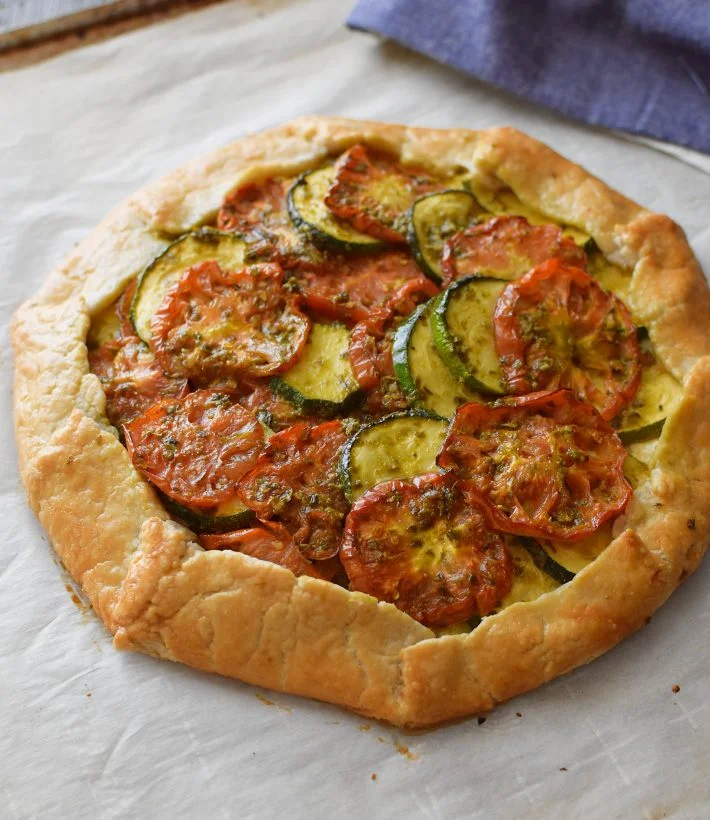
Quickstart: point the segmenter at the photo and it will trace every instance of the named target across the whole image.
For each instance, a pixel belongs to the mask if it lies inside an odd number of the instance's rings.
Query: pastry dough
[[[680,228],[668,218],[648,212],[532,138],[507,127],[482,131],[425,129],[324,117],[309,117],[235,142],[147,187],[110,214],[52,274],[38,295],[22,305],[14,320],[15,414],[21,472],[32,505],[62,561],[114,636],[116,647],[135,649],[270,688],[329,701],[398,725],[423,726],[485,710],[595,658],[638,628],[700,562],[708,539],[710,496],[710,290]],[[606,550],[570,582],[530,603],[517,603],[487,618],[470,634],[439,637],[391,605],[310,577],[295,578],[289,570],[239,553],[203,550],[192,533],[172,521],[134,467],[105,415],[105,399],[98,379],[88,371],[86,340],[89,323],[174,236],[213,219],[225,195],[251,177],[299,171],[358,141],[394,150],[404,161],[450,174],[465,169],[490,189],[509,188],[527,205],[590,234],[607,257],[633,271],[628,302],[635,317],[646,326],[661,362],[684,386],[683,400],[667,421],[652,460],[649,479],[638,487]]]

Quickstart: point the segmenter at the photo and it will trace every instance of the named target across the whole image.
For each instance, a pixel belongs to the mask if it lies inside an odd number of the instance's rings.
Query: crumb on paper
[[[371,775],[371,779],[372,781],[376,781],[377,779],[377,775],[376,773],[372,773]]]
[[[560,770],[562,772],[566,772],[569,770],[565,767],[560,767],[559,771]]]
[[[417,760],[418,756],[413,752],[405,745],[397,741],[394,744],[396,751],[401,755],[405,757],[409,760]]]
[[[85,697],[89,698],[92,697],[92,693],[90,692],[86,692],[85,695]]]
[[[479,726],[485,723],[486,721],[486,717],[480,716],[477,718],[477,722]]]
[[[371,731],[372,727],[371,725],[365,724],[360,724],[358,727],[359,730],[365,732]]]
[[[522,713],[520,712],[516,712],[516,716],[520,718],[521,716],[522,718]]]
[[[674,684],[672,687],[672,691],[673,693],[677,693],[680,691],[680,687],[678,684]]]
[[[291,708],[275,702],[267,697],[257,692],[255,695],[257,699],[265,705],[270,707],[274,707],[281,711],[291,713],[292,709]]]

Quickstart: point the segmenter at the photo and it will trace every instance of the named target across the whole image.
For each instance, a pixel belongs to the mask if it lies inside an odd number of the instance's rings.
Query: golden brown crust
[[[437,131],[313,116],[234,143],[148,187],[107,217],[52,275],[38,296],[21,307],[15,319],[15,414],[22,475],[32,504],[60,556],[122,648],[133,648],[261,685],[330,701],[402,725],[421,726],[481,711],[588,662],[640,627],[702,559],[710,528],[710,312],[710,291],[681,231],[671,220],[644,210],[538,142],[512,129]],[[237,553],[201,550],[191,533],[170,520],[146,483],[139,477],[105,417],[105,400],[97,378],[89,373],[85,341],[90,317],[104,307],[173,235],[211,219],[225,195],[248,177],[286,169],[294,172],[361,139],[398,152],[404,160],[448,171],[467,168],[486,186],[511,188],[522,201],[556,219],[588,231],[608,257],[633,270],[629,300],[635,316],[646,325],[663,362],[685,385],[683,401],[666,424],[652,461],[649,480],[638,489],[607,550],[568,584],[530,603],[516,604],[487,619],[471,634],[439,638],[392,606],[313,578],[296,578],[287,570]]]

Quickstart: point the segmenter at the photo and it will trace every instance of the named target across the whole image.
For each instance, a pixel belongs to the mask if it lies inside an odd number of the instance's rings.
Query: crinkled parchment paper
[[[1,818],[368,818],[697,818],[709,816],[710,713],[706,697],[710,672],[710,562],[687,582],[643,631],[588,667],[503,706],[480,724],[474,719],[423,734],[408,735],[326,705],[272,693],[139,655],[116,652],[103,628],[70,591],[44,535],[26,506],[17,472],[11,420],[11,365],[6,326],[17,304],[37,289],[46,274],[106,212],[137,188],[191,158],[242,135],[306,113],[328,113],[439,126],[515,125],[532,133],[646,206],[670,214],[684,227],[707,268],[710,261],[710,177],[672,157],[612,135],[572,124],[373,38],[344,28],[349,2],[252,2],[220,5],[0,77],[0,315],[2,320],[0,505],[4,534],[0,557],[0,810]]]

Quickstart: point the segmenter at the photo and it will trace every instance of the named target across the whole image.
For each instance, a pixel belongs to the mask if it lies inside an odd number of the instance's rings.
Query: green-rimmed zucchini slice
[[[177,281],[185,270],[201,262],[214,260],[223,267],[230,270],[238,269],[244,266],[246,245],[243,240],[236,235],[209,229],[203,229],[199,231],[183,235],[170,245],[157,257],[150,264],[140,276],[131,307],[131,320],[137,334],[146,344],[150,344],[152,319],[156,311],[160,306],[168,289]]]
[[[498,608],[498,612],[513,604],[534,601],[542,595],[552,591],[560,586],[560,582],[538,565],[530,551],[520,542],[511,540],[507,545],[513,564],[513,580],[511,590],[503,599]]]
[[[440,283],[442,278],[440,259],[445,241],[454,233],[465,228],[485,212],[472,193],[464,190],[448,190],[443,192],[428,194],[418,199],[411,207],[409,217],[408,240],[413,256],[424,273],[435,282]]]
[[[437,352],[455,378],[471,390],[497,395],[504,394],[503,378],[494,342],[493,315],[498,297],[507,283],[497,279],[470,276],[456,281],[445,291],[435,298],[431,313],[432,335]]]
[[[666,418],[675,409],[682,397],[682,386],[658,361],[654,356],[652,364],[643,367],[639,389],[633,401],[614,422],[619,436],[625,444],[629,444],[660,436]],[[645,354],[653,356],[650,342],[647,336],[640,338],[640,345]]]
[[[467,402],[476,400],[480,397],[457,380],[445,365],[438,353],[433,339],[430,315],[433,299],[416,309],[397,329],[393,342],[393,360],[395,373],[401,388],[411,405],[425,409],[437,415],[448,418],[453,416],[458,406]]]
[[[324,200],[333,179],[335,171],[333,167],[326,167],[302,175],[289,190],[287,197],[287,205],[289,216],[296,227],[308,235],[313,243],[324,249],[351,253],[358,252],[371,252],[385,246],[384,242],[355,230],[347,223],[334,216],[326,206]]]
[[[351,333],[344,325],[314,323],[303,352],[297,364],[283,375],[271,380],[273,390],[292,403],[301,414],[327,418],[346,411],[353,406],[362,395],[351,367],[348,355]]]
[[[257,520],[254,512],[248,508],[238,499],[233,499],[220,505],[213,511],[208,512],[186,507],[176,502],[163,493],[159,492],[161,500],[167,511],[178,520],[196,533],[216,534],[244,528],[252,525]]]
[[[386,417],[362,428],[349,440],[343,449],[340,466],[340,472],[346,496],[351,501],[355,501],[367,490],[382,482],[397,479],[408,479],[431,472],[439,472],[435,460],[442,446],[448,427],[448,420],[420,411],[407,411]]]
[[[612,528],[611,523],[603,526],[592,535],[580,541],[571,544],[541,540],[536,542],[537,548],[544,552],[549,563],[543,569],[562,582],[563,573],[567,573],[567,581],[573,575],[581,571],[601,554],[612,540]]]

